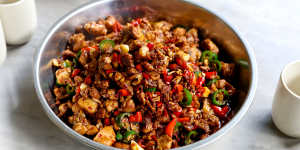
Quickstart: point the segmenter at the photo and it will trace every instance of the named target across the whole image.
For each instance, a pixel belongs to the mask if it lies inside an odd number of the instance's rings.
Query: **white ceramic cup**
[[[7,44],[16,45],[22,44],[28,42],[33,34],[34,31],[37,25],[37,18],[36,14],[35,1],[33,0],[0,0],[0,18],[2,22],[3,28],[5,35],[6,42]]]
[[[284,133],[289,136],[293,137],[300,138],[300,60],[292,62],[285,66],[281,74],[278,86],[276,92],[274,96],[272,108],[272,118],[274,123],[280,131]]]

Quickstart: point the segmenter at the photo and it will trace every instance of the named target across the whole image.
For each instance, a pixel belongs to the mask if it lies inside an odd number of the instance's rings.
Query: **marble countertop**
[[[212,1],[208,0],[199,1],[202,5],[216,11],[237,27],[246,38],[254,49],[258,64],[259,80],[254,102],[250,109],[246,115],[237,126],[219,140],[203,149],[212,150],[218,150],[221,148],[224,150],[241,149],[246,150],[281,150],[285,149],[290,150],[300,150],[300,140],[287,137],[280,133],[273,124],[271,118],[271,109],[272,99],[279,77],[279,75],[284,65],[292,61],[300,58],[300,52],[299,48],[300,40],[300,2],[297,0],[288,0],[284,1],[280,0],[216,0]],[[44,113],[39,103],[33,86],[32,65],[32,57],[44,36],[54,22],[69,11],[91,0],[36,0],[37,6],[39,24],[34,36],[29,43],[21,46],[13,47],[9,47],[7,60],[0,68],[1,79],[0,95],[1,102],[0,109],[0,149],[10,149],[17,150],[21,149],[40,150],[56,150],[89,149],[88,147],[72,140],[71,138],[63,134],[48,118]]]

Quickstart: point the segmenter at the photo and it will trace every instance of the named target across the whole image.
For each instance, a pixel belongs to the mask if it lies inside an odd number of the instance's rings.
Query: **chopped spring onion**
[[[132,130],[129,130],[125,132],[124,137],[124,141],[128,143],[129,141],[133,140],[135,136],[137,133],[136,132]]]
[[[246,69],[248,69],[249,65],[249,64],[246,60],[240,59],[238,62],[239,65]]]
[[[207,50],[203,52],[201,56],[200,61],[203,62],[204,60],[204,59],[208,58],[209,62],[211,62],[217,60],[218,60],[218,58],[217,54],[209,50]]]
[[[123,121],[122,123],[123,118],[127,116],[127,117],[130,116],[130,113],[122,113],[120,114],[116,117],[116,121],[119,127],[122,128],[124,127]]]
[[[64,67],[67,68],[72,66],[72,62],[68,60],[65,60],[63,64]]]
[[[191,105],[192,101],[192,95],[190,91],[188,89],[184,88],[184,90],[186,101],[184,104],[186,105],[184,106],[188,106]]]
[[[224,96],[229,96],[228,91],[224,89],[221,89],[213,93],[212,98],[212,102],[214,105],[221,106],[226,104],[226,101],[224,100]],[[224,94],[222,98],[220,99],[218,99],[218,95],[220,94]]]
[[[145,92],[156,92],[156,88],[154,87],[155,88],[151,88],[145,89]]]
[[[118,132],[116,135],[116,139],[119,141],[123,139],[123,135],[122,134]]]
[[[191,137],[193,136],[193,137],[199,134],[198,133],[197,131],[190,131],[187,135],[185,139],[185,144],[187,145],[191,143],[192,143]]]
[[[108,51],[109,49],[113,49],[114,45],[115,47],[115,42],[111,40],[107,39],[106,40],[102,40],[99,44],[99,47],[102,52]]]
[[[213,85],[212,84],[217,82],[217,79],[214,79],[210,80],[207,84],[207,86]]]
[[[66,91],[68,95],[73,95],[75,91],[75,87],[73,87],[69,85],[66,86]]]

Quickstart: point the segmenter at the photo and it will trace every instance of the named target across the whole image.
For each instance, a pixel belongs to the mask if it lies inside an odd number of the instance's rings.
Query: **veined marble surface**
[[[254,102],[247,114],[237,126],[224,136],[214,143],[202,149],[205,150],[275,150],[300,150],[300,140],[287,137],[278,131],[273,124],[271,118],[271,110],[272,98],[283,66],[293,60],[300,59],[300,1],[296,0],[216,0],[198,0],[202,5],[215,11],[237,27],[249,42],[254,49],[258,64],[259,82]],[[60,129],[53,124],[44,113],[39,103],[33,86],[32,67],[32,58],[43,37],[56,20],[66,13],[84,3],[92,0],[36,0],[37,6],[39,24],[34,36],[30,42],[25,45],[14,47],[9,47],[8,56],[6,62],[0,68],[0,97],[1,101],[0,110],[0,149],[7,150],[18,150],[22,149],[37,150],[78,150],[89,149],[88,147],[72,140],[71,138],[63,134]]]

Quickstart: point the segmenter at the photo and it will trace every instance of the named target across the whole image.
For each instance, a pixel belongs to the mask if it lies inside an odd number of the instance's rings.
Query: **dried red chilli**
[[[174,75],[168,75],[167,71],[165,70],[163,74],[164,78],[164,81],[168,84],[170,84],[171,80],[172,82],[173,76]]]
[[[148,74],[143,72],[142,74],[145,79],[148,80],[150,77]]]
[[[209,79],[212,79],[216,77],[217,73],[216,71],[210,71],[212,72],[207,72],[205,73],[205,77]]]
[[[211,105],[211,107],[213,110],[217,115],[218,116],[222,118],[226,118],[227,115],[230,110],[230,107],[227,105],[223,107],[224,108],[215,105]]]
[[[138,111],[138,113],[137,111],[135,115],[131,115],[129,118],[129,121],[132,122],[142,122],[142,116],[141,112]]]
[[[182,115],[182,111],[178,112],[173,112],[173,113],[177,118],[181,116]]]
[[[80,73],[80,69],[74,69],[72,74],[71,77],[75,77],[76,76]]]
[[[162,106],[162,102],[157,102],[157,107],[161,107]]]
[[[177,57],[175,60],[176,60],[177,64],[183,68],[183,69],[187,69],[187,65],[185,61],[180,58]]]
[[[109,74],[114,72],[114,70],[110,69],[111,70],[106,70],[106,74]]]
[[[197,90],[196,95],[198,97],[202,97],[204,90],[204,88],[203,87],[199,87]]]
[[[87,76],[84,81],[84,83],[90,85],[92,82],[91,76]]]
[[[106,125],[110,125],[110,119],[109,118],[105,118],[104,123]]]
[[[199,87],[203,87],[202,86],[205,82],[205,77],[203,76],[199,77],[198,76],[196,85],[199,89]]]
[[[169,123],[166,127],[165,132],[169,137],[172,137],[173,133],[176,123],[176,119],[175,118],[170,122]]]
[[[156,142],[157,140],[157,139],[156,135],[152,135],[151,138],[155,140]]]
[[[136,65],[136,69],[140,72],[144,71],[143,70],[142,66],[143,65],[140,64]]]
[[[176,64],[170,64],[169,67],[171,70],[176,70],[178,67],[178,65]]]
[[[163,50],[167,51],[169,48],[170,47],[167,46],[163,47]]]
[[[122,29],[122,25],[117,21],[113,26],[113,31],[116,32],[120,32]]]
[[[152,43],[148,43],[147,46],[149,49],[149,50],[153,50],[154,45]]]
[[[176,38],[172,38],[174,39],[170,39],[165,42],[165,44],[174,43],[176,40]]]
[[[128,90],[124,89],[120,89],[118,93],[119,93],[120,96],[128,96],[130,94]]]
[[[141,24],[141,19],[139,18],[136,19],[131,22],[132,25],[136,27]]]
[[[174,90],[175,89],[177,93],[181,93],[183,90],[183,86],[181,84],[177,84],[174,86]]]
[[[77,96],[78,95],[80,94],[80,86],[77,86],[75,91]]]
[[[180,122],[189,122],[190,120],[190,118],[186,117],[182,117],[184,118],[177,118],[177,121]]]
[[[114,114],[116,116],[120,114],[120,112],[119,111],[115,111]]]

